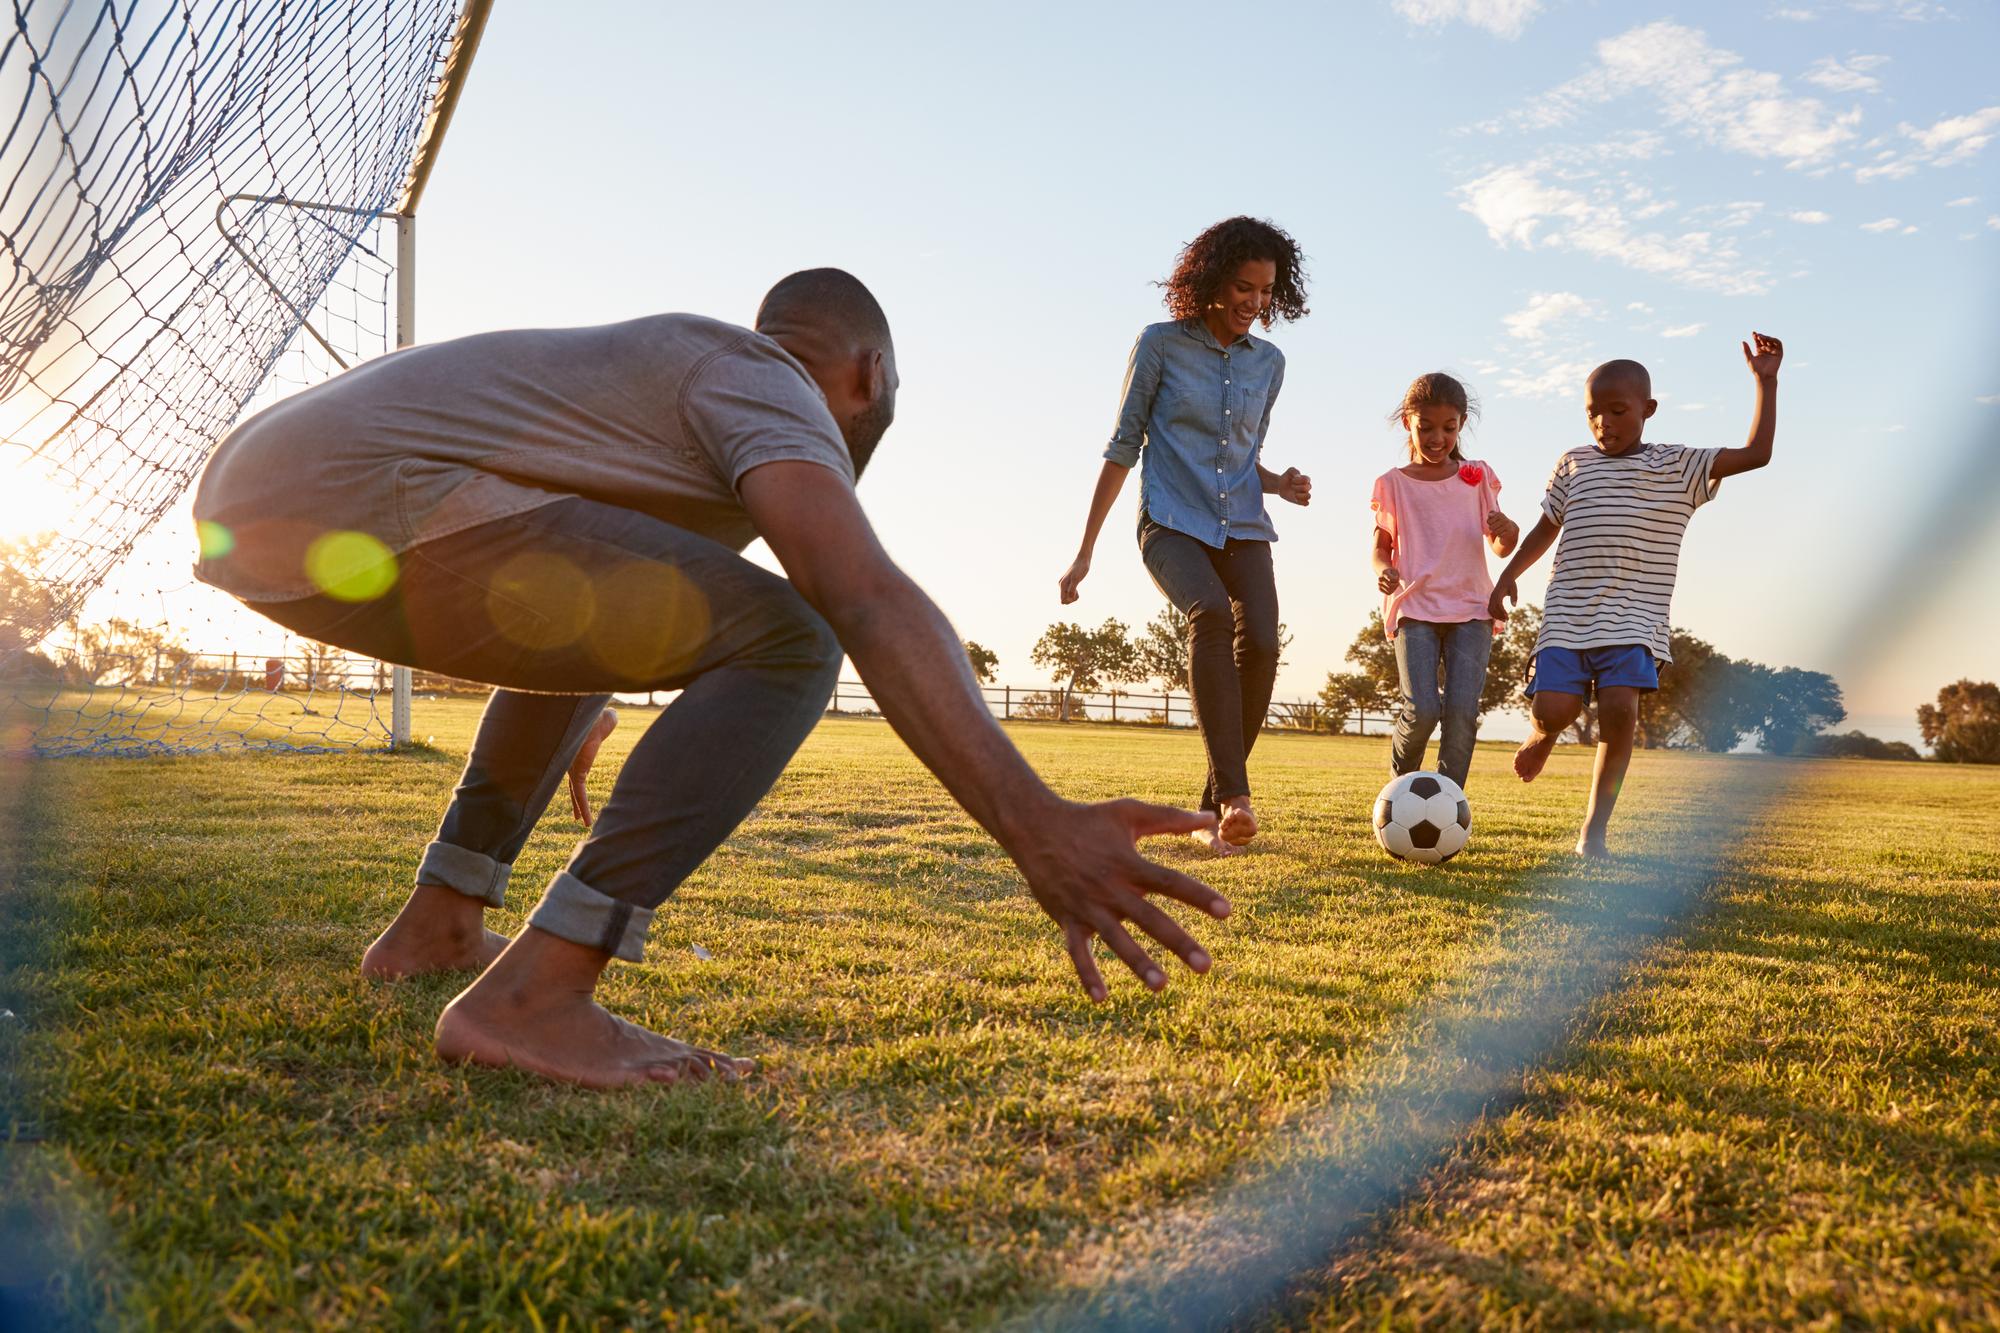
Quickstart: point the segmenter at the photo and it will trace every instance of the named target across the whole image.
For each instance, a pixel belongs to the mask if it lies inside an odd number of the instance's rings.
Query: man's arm
[[[1489,614],[1495,620],[1505,620],[1508,614],[1507,601],[1518,601],[1517,579],[1519,574],[1532,567],[1554,542],[1561,527],[1544,513],[1521,541],[1513,556],[1498,578],[1489,600]]]
[[[1231,908],[1223,897],[1196,880],[1146,860],[1135,850],[1137,837],[1212,828],[1215,818],[1126,799],[1087,806],[1062,800],[1041,781],[992,719],[957,636],[936,605],[886,556],[846,480],[813,462],[785,461],[758,466],[740,478],[739,491],[749,515],[803,597],[828,620],[885,715],[914,753],[1015,860],[1038,902],[1064,930],[1067,949],[1085,990],[1096,1000],[1107,994],[1089,945],[1096,935],[1151,988],[1165,986],[1165,974],[1123,927],[1128,921],[1203,973],[1211,960],[1192,937],[1144,895],[1158,892],[1224,918]]]
[[[1783,344],[1777,339],[1753,332],[1755,351],[1749,342],[1742,345],[1746,362],[1756,378],[1757,396],[1750,437],[1744,447],[1720,450],[1711,462],[1710,479],[1714,481],[1767,466],[1771,460],[1776,422],[1777,378],[1783,355]]]
[[[1291,503],[1303,506],[1310,504],[1311,479],[1295,467],[1289,468],[1282,474],[1271,471],[1259,462],[1256,467],[1262,493],[1275,494]]]

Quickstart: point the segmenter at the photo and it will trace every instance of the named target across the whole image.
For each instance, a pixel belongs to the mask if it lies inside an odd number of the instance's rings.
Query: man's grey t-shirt
[[[230,431],[205,469],[193,504],[205,551],[196,576],[247,601],[289,601],[321,591],[306,566],[315,543],[336,533],[363,532],[397,555],[428,540],[574,496],[634,509],[739,550],[757,536],[735,490],[740,477],[761,464],[782,460],[813,461],[854,482],[853,460],[817,386],[800,363],[770,339],[747,329],[693,315],[667,314],[598,327],[494,332],[395,351],[276,404]]]

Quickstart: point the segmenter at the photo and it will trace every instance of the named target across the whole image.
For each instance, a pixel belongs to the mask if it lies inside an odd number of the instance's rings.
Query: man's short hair
[[[769,326],[808,325],[828,331],[837,330],[851,337],[858,346],[888,348],[891,335],[886,315],[869,289],[854,276],[841,269],[828,267],[798,271],[778,281],[764,297],[756,316],[756,327],[762,332]]]

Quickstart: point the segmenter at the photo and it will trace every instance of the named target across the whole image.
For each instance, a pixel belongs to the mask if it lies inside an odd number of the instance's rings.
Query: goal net
[[[187,495],[210,451],[240,416],[396,345],[409,326],[406,227],[488,0],[10,0],[14,20],[0,45],[0,240],[9,263],[0,307],[0,749],[44,754],[185,752],[249,746],[314,750],[394,742],[393,669],[294,638],[191,579],[196,544]]]

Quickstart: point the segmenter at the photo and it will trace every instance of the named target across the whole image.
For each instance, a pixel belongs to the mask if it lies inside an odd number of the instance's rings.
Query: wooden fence
[[[1082,721],[1128,725],[1192,728],[1196,725],[1190,697],[1184,693],[1148,693],[1118,690],[1085,692],[1052,688],[987,685],[980,688],[989,709],[997,719],[1012,721]],[[1271,701],[1266,716],[1266,729],[1369,735],[1385,734],[1394,721],[1390,715],[1366,711],[1350,713],[1337,730],[1318,700]],[[833,714],[877,716],[881,713],[866,685],[844,680],[836,685],[827,710]]]

